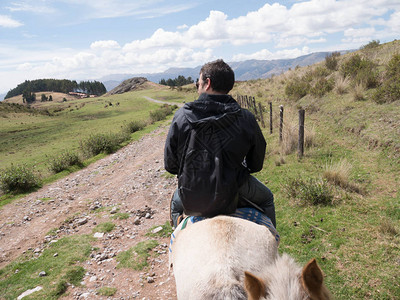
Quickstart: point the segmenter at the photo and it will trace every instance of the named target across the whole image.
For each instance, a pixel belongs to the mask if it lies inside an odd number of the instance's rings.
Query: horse
[[[178,299],[196,300],[200,299],[227,300],[234,300],[248,299],[253,300],[286,299],[295,300],[299,299],[328,300],[332,297],[323,282],[323,274],[315,259],[310,260],[302,269],[288,254],[279,255],[277,239],[266,226],[260,225],[247,220],[229,216],[218,216],[194,223],[177,233],[171,247],[171,259],[175,280]]]

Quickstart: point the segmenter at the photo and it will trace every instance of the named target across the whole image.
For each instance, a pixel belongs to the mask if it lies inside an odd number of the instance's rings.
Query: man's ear
[[[206,82],[205,89],[207,91],[211,91],[212,89],[211,84],[211,80],[210,78],[206,78]]]

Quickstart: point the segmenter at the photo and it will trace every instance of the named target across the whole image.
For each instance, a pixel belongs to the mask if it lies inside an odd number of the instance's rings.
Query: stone
[[[19,300],[29,295],[30,295],[35,292],[39,291],[43,289],[41,286],[37,286],[36,288],[28,290],[24,292],[19,296],[18,295],[17,300]]]
[[[103,238],[104,234],[105,233],[96,232],[94,235],[95,238]]]

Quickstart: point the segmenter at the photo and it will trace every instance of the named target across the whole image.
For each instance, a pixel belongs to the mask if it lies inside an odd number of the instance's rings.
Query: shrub
[[[139,121],[135,120],[130,122],[125,126],[125,131],[129,132],[127,133],[133,133],[142,130],[146,125],[144,121]]]
[[[119,148],[119,144],[128,139],[126,132],[118,133],[112,134],[114,133],[104,134],[96,134],[89,136],[86,140],[80,141],[80,147],[85,155],[89,156],[93,155],[94,156],[101,153],[105,153],[109,154],[114,152]]]
[[[326,68],[330,70],[335,71],[337,70],[338,62],[337,57],[341,56],[339,52],[334,52],[325,57],[325,64]]]
[[[285,88],[285,94],[290,98],[294,100],[298,100],[305,96],[308,92],[310,89],[310,84],[302,79],[297,78],[288,82]]]
[[[385,71],[383,84],[378,88],[372,96],[372,98],[375,102],[380,104],[393,102],[400,99],[400,55],[398,53],[392,57],[387,66]]]
[[[164,105],[158,109],[154,111],[150,112],[150,122],[153,123],[157,122],[158,121],[164,120],[168,115],[172,114],[174,108],[175,109],[177,107],[176,105],[172,106],[168,105]]]
[[[378,47],[380,45],[380,41],[378,40],[374,40],[370,41],[367,45],[362,46],[360,49],[372,49]]]
[[[360,83],[364,84],[368,88],[372,88],[377,86],[378,82],[378,78],[374,63],[367,59],[362,59],[358,54],[353,56],[341,66],[341,74],[345,77],[349,76],[356,83],[354,84]]]
[[[334,197],[333,193],[331,189],[325,180],[309,178],[307,179],[295,178],[297,179],[290,179],[286,185],[285,189],[291,198],[300,200],[301,203],[307,204],[318,205],[318,204],[325,205],[333,204],[332,203]]]
[[[310,90],[310,94],[317,97],[321,97],[332,90],[334,86],[334,82],[333,79],[331,79],[327,80],[326,78],[322,77],[323,78],[319,78],[315,84]]]
[[[38,178],[35,174],[33,167],[28,167],[25,165],[11,165],[11,167],[3,170],[0,174],[0,189],[5,193],[11,192],[16,193],[27,192],[39,186],[40,182]]]
[[[82,162],[78,154],[70,151],[65,151],[59,155],[50,158],[48,163],[49,167],[48,167],[51,172],[57,173],[67,169],[71,166],[76,165],[82,165]]]

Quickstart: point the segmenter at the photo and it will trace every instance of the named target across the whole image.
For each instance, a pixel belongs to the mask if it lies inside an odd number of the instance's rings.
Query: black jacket
[[[240,107],[238,103],[229,95],[212,95],[203,93],[195,102],[187,103],[175,113],[166,141],[164,155],[164,159],[165,169],[170,173],[179,175],[179,171],[186,141],[190,132],[191,127],[201,123],[214,122],[219,126],[224,128],[225,136],[225,140],[223,144],[223,151],[226,158],[230,165],[230,169],[236,171],[236,175],[238,187],[243,184],[251,173],[261,171],[265,155],[266,143],[259,126],[253,114],[247,110]]]

